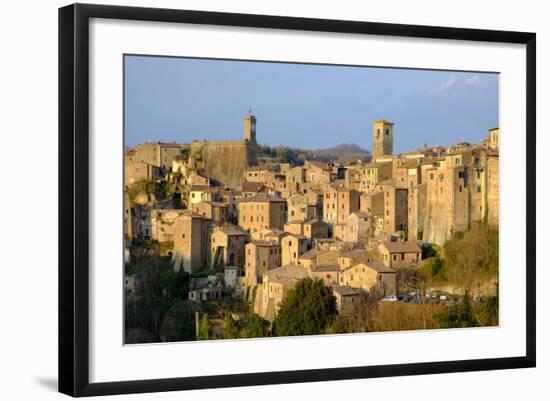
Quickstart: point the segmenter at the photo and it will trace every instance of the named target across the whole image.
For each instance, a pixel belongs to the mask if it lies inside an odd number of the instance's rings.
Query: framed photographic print
[[[59,9],[59,391],[74,396],[83,396],[531,367],[535,366],[535,33],[530,33],[209,12],[76,4]]]

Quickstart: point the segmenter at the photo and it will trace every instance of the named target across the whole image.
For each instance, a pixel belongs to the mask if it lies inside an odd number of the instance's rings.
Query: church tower
[[[244,121],[244,137],[245,143],[257,144],[256,139],[256,120],[255,116],[251,114],[250,110],[249,113],[245,116]]]
[[[382,119],[377,121],[373,125],[373,159],[376,161],[377,158],[382,158],[393,154],[393,123],[387,120]]]

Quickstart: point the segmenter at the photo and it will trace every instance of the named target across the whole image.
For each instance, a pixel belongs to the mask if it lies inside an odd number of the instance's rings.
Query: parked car
[[[393,295],[389,296],[387,296],[381,299],[382,302],[397,302],[398,300],[397,296]]]

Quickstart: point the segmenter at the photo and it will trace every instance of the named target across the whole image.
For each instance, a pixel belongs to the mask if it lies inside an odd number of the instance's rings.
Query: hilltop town
[[[494,324],[494,320],[486,320],[480,313],[497,313],[484,302],[498,295],[498,230],[499,208],[499,128],[489,129],[486,140],[479,144],[459,143],[448,147],[432,146],[394,155],[394,123],[381,119],[372,124],[372,154],[369,160],[341,161],[304,160],[300,163],[266,152],[256,139],[256,117],[248,113],[244,119],[244,138],[228,142],[194,141],[190,143],[146,143],[125,150],[124,233],[125,244],[126,342],[138,342],[331,333],[393,329],[409,329]],[[335,307],[324,326],[312,331],[284,331],[286,315],[292,314],[292,300],[299,295],[298,287],[310,290],[317,285],[323,301]],[[457,258],[465,258],[460,247],[480,244],[489,252],[482,265],[457,269]],[[471,307],[473,323],[461,323],[460,316],[447,325],[450,309]],[[412,323],[385,326],[379,322],[394,319],[404,313]],[[352,320],[377,313],[377,319],[365,318],[365,324]],[[417,312],[423,316],[423,324],[413,322]]]

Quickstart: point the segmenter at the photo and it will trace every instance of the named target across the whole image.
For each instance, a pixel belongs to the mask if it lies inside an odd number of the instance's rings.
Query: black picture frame
[[[211,12],[82,4],[74,4],[59,9],[59,279],[59,391],[72,396],[84,396],[197,389],[336,380],[534,367],[536,363],[536,199],[536,151],[536,34],[531,33],[364,22]],[[89,201],[89,130],[88,102],[89,20],[94,17],[98,18],[279,29],[475,41],[526,44],[526,137],[527,153],[526,180],[527,189],[526,232],[526,355],[519,357],[452,361],[273,372],[94,383],[89,381]]]

